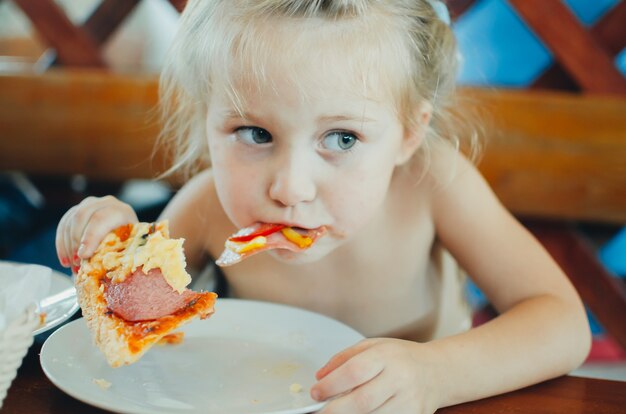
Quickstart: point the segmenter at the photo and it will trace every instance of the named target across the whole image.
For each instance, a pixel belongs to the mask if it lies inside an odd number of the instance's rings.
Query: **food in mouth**
[[[138,223],[122,226],[107,235],[103,240],[92,257],[83,261],[76,277],[77,296],[85,320],[91,332],[95,343],[103,353],[110,366],[117,367],[135,362],[150,348],[179,327],[197,317],[204,319],[212,315],[217,295],[212,292],[196,292],[186,288],[192,279],[185,269],[186,265],[183,249],[183,239],[169,239],[168,222],[156,223]]]
[[[225,243],[225,249],[216,262],[216,264],[223,267],[233,265],[252,255],[265,251],[273,249],[287,249],[293,251],[303,251],[308,249],[321,237],[325,235],[326,229],[324,226],[313,229],[308,229],[272,223],[259,223],[252,226],[241,229],[227,239]]]

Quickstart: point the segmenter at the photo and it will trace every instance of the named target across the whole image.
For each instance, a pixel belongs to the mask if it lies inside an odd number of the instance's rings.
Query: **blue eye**
[[[323,140],[324,147],[333,151],[338,151],[338,152],[350,150],[357,142],[358,140],[355,135],[347,132],[341,131],[334,131],[325,136]]]
[[[267,131],[261,128],[255,127],[239,127],[235,132],[239,138],[243,141],[248,144],[263,144],[271,142],[272,138],[271,134]]]

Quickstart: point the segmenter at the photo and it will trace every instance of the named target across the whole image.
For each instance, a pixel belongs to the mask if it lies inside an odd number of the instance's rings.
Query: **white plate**
[[[34,332],[35,335],[45,332],[59,325],[74,315],[79,308],[79,306],[75,297],[61,301],[54,306],[47,308],[46,311],[46,316],[43,324],[38,326]],[[52,270],[50,289],[49,293],[45,296],[38,299],[44,299],[45,297],[53,295],[73,286],[73,282],[69,276],[54,270]]]
[[[309,394],[310,388],[315,382],[314,373],[337,352],[363,339],[361,334],[341,323],[321,315],[292,307],[261,302],[230,299],[217,299],[215,314],[207,320],[195,320],[181,329],[186,333],[182,344],[152,347],[136,364],[113,369],[109,367],[100,351],[93,345],[90,334],[82,318],[61,327],[47,339],[41,351],[40,361],[45,374],[55,385],[68,394],[91,405],[122,413],[193,413],[248,414],[261,413],[284,414],[309,413],[320,409],[324,405],[311,399]],[[102,379],[112,384],[108,389],[100,386],[93,381]],[[301,392],[290,392],[291,384],[301,384]]]

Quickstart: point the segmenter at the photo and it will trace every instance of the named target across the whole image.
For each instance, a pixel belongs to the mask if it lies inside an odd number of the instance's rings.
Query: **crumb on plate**
[[[105,389],[111,388],[112,383],[104,379],[98,379],[94,378],[93,380],[92,378],[93,383],[97,384],[100,388]]]
[[[301,392],[303,388],[301,384],[297,383],[294,383],[290,385],[289,389],[291,393],[297,393]]]

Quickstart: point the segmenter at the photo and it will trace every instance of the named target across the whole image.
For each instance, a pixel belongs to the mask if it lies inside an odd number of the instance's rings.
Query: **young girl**
[[[256,255],[223,270],[232,297],[271,301],[302,307],[331,316],[357,329],[370,338],[338,354],[319,370],[310,394],[316,400],[329,400],[323,413],[433,413],[437,408],[498,394],[567,373],[583,362],[590,347],[590,335],[582,303],[563,272],[523,227],[503,208],[475,167],[459,150],[472,147],[455,134],[451,118],[457,55],[453,34],[428,0],[189,0],[161,79],[166,122],[165,134],[172,137],[178,155],[173,168],[195,173],[163,212],[162,219],[169,219],[172,237],[184,237],[188,265],[196,270],[221,254],[226,239],[240,228],[260,223],[276,223],[308,229],[326,228],[326,234],[310,248],[300,252],[278,249]],[[61,263],[75,266],[90,257],[104,235],[117,226],[138,220],[131,208],[112,197],[90,198],[69,210],[59,224],[56,244]],[[457,262],[472,278],[502,315],[476,329],[470,329],[469,311],[463,300]]]

